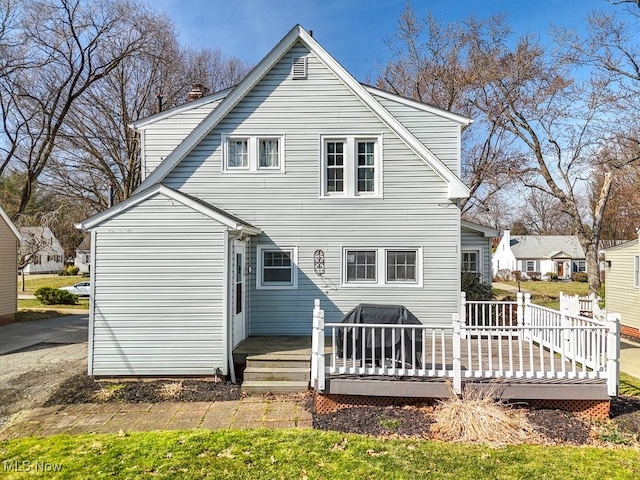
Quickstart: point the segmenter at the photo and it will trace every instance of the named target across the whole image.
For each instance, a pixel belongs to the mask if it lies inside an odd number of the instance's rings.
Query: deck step
[[[263,354],[259,355],[251,355],[247,356],[246,361],[247,368],[253,367],[264,368],[310,368],[310,355],[306,354]]]
[[[295,393],[306,392],[308,389],[308,381],[260,381],[254,380],[252,381],[244,381],[241,386],[242,392],[249,394],[256,393],[254,394],[272,393],[276,394],[281,393]]]
[[[244,381],[301,381],[308,382],[310,379],[310,366],[302,367],[284,367],[274,368],[249,366],[244,371]]]

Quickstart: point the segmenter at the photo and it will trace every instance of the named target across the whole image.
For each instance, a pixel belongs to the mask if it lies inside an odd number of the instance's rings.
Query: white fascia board
[[[470,230],[481,233],[486,237],[498,237],[499,233],[497,230],[472,222],[461,220],[461,227]]]
[[[228,95],[233,88],[226,89],[177,106],[135,121],[129,124],[128,127],[134,130],[141,130],[159,121],[190,110],[194,109],[212,102],[219,101]]]
[[[370,94],[380,96],[389,100],[397,102],[407,106],[421,110],[448,119],[465,126],[474,122],[474,120],[470,118],[445,110],[429,105],[420,102],[412,99],[395,94],[367,85],[365,87]]]
[[[316,56],[348,87],[369,107],[371,111],[379,117],[384,123],[437,173],[448,185],[448,198],[452,200],[469,197],[470,191],[458,177],[450,170],[402,124],[371,95],[363,85],[358,82],[305,31],[300,28],[299,37]]]
[[[136,191],[141,191],[150,186],[163,180],[188,153],[222,120],[294,45],[303,29],[297,24],[235,88],[221,103],[218,107],[205,118],[187,137],[175,150],[171,152],[159,166],[141,184]]]
[[[4,221],[12,232],[20,242],[23,242],[24,240],[21,234],[17,228],[10,219],[4,210],[0,207],[0,216]]]

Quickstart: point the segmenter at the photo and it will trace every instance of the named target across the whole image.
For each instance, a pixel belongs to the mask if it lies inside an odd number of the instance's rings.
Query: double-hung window
[[[586,272],[586,261],[584,260],[579,260],[577,263],[577,271],[580,272]]]
[[[297,247],[275,247],[259,245],[257,249],[258,267],[258,272],[256,284],[256,288],[261,289],[296,289],[298,281],[297,278]]]
[[[382,197],[382,135],[374,136],[321,137],[320,197]]]
[[[239,136],[222,134],[222,172],[284,172],[284,135],[257,135]]]
[[[533,260],[527,260],[526,263],[526,272],[535,272],[535,261]]]
[[[393,286],[422,286],[422,250],[418,248],[343,248],[343,278],[342,285],[347,286],[378,286],[382,285]]]
[[[463,251],[462,253],[461,270],[464,272],[480,273],[479,268],[479,251]]]

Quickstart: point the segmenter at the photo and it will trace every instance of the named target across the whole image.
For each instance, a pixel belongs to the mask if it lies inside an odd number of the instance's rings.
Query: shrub
[[[540,281],[542,276],[541,273],[542,272],[527,272],[527,275],[531,280],[536,281]]]
[[[69,265],[66,270],[68,275],[75,276],[77,275],[79,271],[79,267],[78,267],[74,265]]]
[[[78,296],[67,291],[48,287],[41,287],[34,292],[38,300],[45,305],[71,305],[76,304],[78,300]]]
[[[605,294],[606,292],[604,283],[603,282],[598,290],[598,295],[599,299],[598,304],[601,309],[605,308]]]
[[[588,280],[588,274],[583,272],[577,272],[572,275],[572,280],[576,282],[587,282]]]
[[[515,280],[515,277],[512,271],[508,269],[501,269],[499,270],[498,270],[495,276],[495,281],[501,282],[504,281],[511,281]]]
[[[68,276],[69,274],[66,269],[64,269],[58,272],[58,276]]]
[[[549,281],[556,281],[558,280],[558,276],[557,273],[553,272],[547,272],[545,275]]]
[[[516,281],[520,281],[524,280],[521,271],[515,270],[516,271],[512,271],[512,273]]]
[[[492,289],[490,284],[482,283],[479,276],[472,272],[462,272],[461,277],[461,285],[462,291],[466,292],[466,300],[489,300],[493,298]]]

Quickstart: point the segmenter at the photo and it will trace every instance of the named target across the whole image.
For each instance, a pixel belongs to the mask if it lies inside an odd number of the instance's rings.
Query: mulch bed
[[[167,401],[196,402],[226,401],[237,400],[242,396],[239,386],[222,381],[197,380],[193,379],[113,380],[97,380],[80,373],[70,378],[48,399],[45,406],[85,403],[123,402],[132,403],[157,403]],[[342,409],[330,414],[313,414],[313,428],[381,437],[400,437],[433,438],[430,432],[433,421],[433,406],[402,406],[384,407],[369,406]],[[582,445],[593,443],[592,426],[588,419],[559,410],[545,409],[530,409],[527,416],[529,422],[536,432],[551,443]],[[611,410],[612,423],[614,427],[640,441],[640,397],[621,396],[612,401]],[[167,386],[180,384],[178,389],[170,390],[173,396],[167,397]],[[308,401],[307,408],[311,409],[312,402]]]

